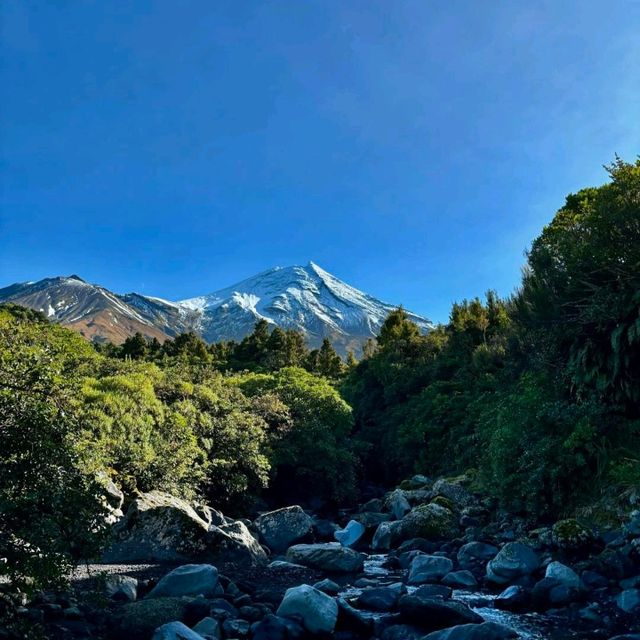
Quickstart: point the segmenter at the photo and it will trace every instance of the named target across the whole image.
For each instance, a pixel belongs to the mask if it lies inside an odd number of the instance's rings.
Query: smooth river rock
[[[202,595],[207,598],[215,595],[218,584],[218,569],[210,564],[188,564],[175,569],[163,577],[147,596],[147,598],[193,596]]]
[[[273,552],[278,553],[284,552],[293,544],[304,539],[310,533],[313,526],[313,519],[303,511],[300,506],[290,506],[260,515],[254,522],[254,526],[259,533],[261,539]]]
[[[301,621],[305,629],[312,634],[328,634],[333,632],[337,621],[338,613],[338,605],[333,598],[309,585],[304,584],[299,586],[288,589],[277,611],[277,616],[288,617]]]
[[[319,544],[303,544],[295,545],[289,548],[286,556],[288,561],[303,565],[307,567],[331,573],[354,573],[362,570],[364,566],[364,555],[353,550],[342,546],[338,543],[323,543]]]
[[[496,584],[508,584],[515,581],[519,578],[529,575],[535,571],[539,565],[539,559],[535,552],[528,546],[517,542],[512,542],[504,545],[497,555],[487,565],[487,578],[492,582]]]

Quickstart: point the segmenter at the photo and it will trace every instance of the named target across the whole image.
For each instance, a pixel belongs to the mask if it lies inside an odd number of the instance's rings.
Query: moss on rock
[[[552,528],[552,538],[553,544],[562,550],[569,551],[576,551],[584,548],[593,543],[594,539],[593,533],[586,527],[574,519],[565,519],[555,523]]]
[[[428,504],[419,506],[415,508],[403,518],[401,522],[401,535],[404,540],[420,537],[432,540],[440,540],[454,537],[458,532],[457,522],[451,510],[439,504],[433,502]]]

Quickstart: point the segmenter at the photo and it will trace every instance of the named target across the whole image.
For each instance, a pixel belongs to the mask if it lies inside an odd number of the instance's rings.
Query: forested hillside
[[[573,514],[615,523],[640,497],[640,166],[617,161],[609,168],[611,179],[606,185],[573,193],[530,248],[520,290],[506,300],[489,291],[485,297],[454,304],[448,323],[423,336],[401,308],[391,313],[359,363],[351,356],[343,362],[326,339],[320,349],[308,351],[300,334],[258,323],[253,333],[239,343],[206,344],[194,334],[184,334],[162,344],[137,335],[120,346],[91,346],[75,333],[48,322],[43,315],[7,304],[0,311],[0,514],[0,572],[32,585],[46,584],[64,576],[72,563],[99,550],[105,531],[97,485],[110,479],[128,494],[157,488],[188,499],[199,498],[234,515],[266,503],[277,506],[297,501],[317,509],[354,504],[365,481],[392,485],[417,472],[428,476],[468,474],[476,487],[498,499],[506,510],[542,518]]]

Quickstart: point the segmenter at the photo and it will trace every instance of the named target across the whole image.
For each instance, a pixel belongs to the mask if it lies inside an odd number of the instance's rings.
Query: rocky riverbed
[[[331,519],[321,519],[295,505],[262,514],[252,520],[234,520],[205,505],[192,504],[158,492],[136,496],[123,511],[124,496],[112,488],[114,536],[102,562],[79,570],[73,577],[74,590],[63,594],[44,594],[17,607],[16,616],[27,624],[42,625],[50,638],[133,638],[161,640],[243,639],[270,640],[322,637],[389,640],[596,639],[640,640],[640,513],[632,512],[621,527],[599,531],[575,520],[563,520],[546,528],[498,511],[490,501],[469,491],[464,478],[434,481],[418,475],[393,491]]]

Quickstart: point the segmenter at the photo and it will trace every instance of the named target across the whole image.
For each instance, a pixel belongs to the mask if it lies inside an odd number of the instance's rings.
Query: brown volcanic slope
[[[99,286],[90,284],[76,276],[45,279],[35,283],[20,283],[0,290],[0,302],[11,302],[43,312],[51,320],[78,331],[86,338],[93,341],[121,343],[129,336],[139,332],[149,338],[156,338],[161,341],[166,340],[170,334],[154,325],[141,313],[118,296]]]
[[[83,318],[73,322],[61,322],[62,325],[77,331],[88,340],[95,342],[111,342],[115,344],[121,344],[127,338],[138,332],[148,338],[156,338],[163,343],[169,336],[157,328],[130,318],[116,315],[109,310],[105,309],[94,314],[90,314]]]

